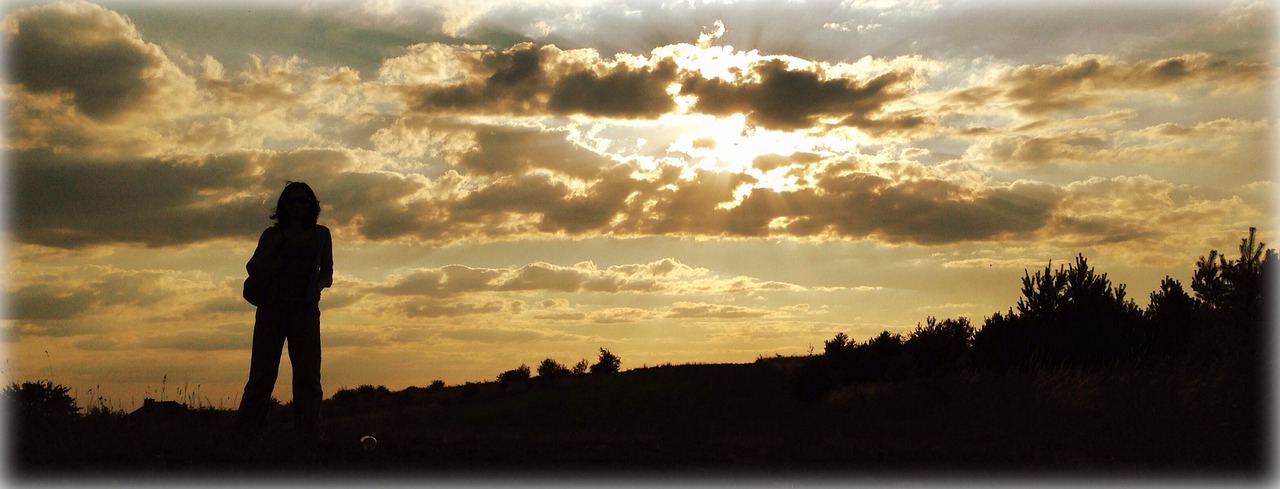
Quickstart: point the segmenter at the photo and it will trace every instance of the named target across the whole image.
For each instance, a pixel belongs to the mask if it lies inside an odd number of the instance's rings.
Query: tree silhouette
[[[12,383],[3,390],[3,399],[11,409],[15,409],[20,421],[19,429],[23,431],[43,427],[77,418],[79,409],[74,398],[68,394],[70,388],[47,381],[39,380],[34,382]]]
[[[900,377],[904,372],[902,356],[904,343],[901,335],[883,331],[879,335],[866,341],[857,348],[855,378],[863,380],[874,380]]]
[[[838,332],[832,339],[825,342],[824,355],[831,357],[836,356],[843,351],[853,347],[848,336],[842,332]]]
[[[1236,260],[1230,260],[1212,249],[1207,257],[1201,257],[1197,262],[1197,267],[1193,276],[1192,287],[1196,294],[1197,303],[1207,311],[1231,323],[1253,325],[1262,319],[1270,280],[1274,274],[1273,270],[1277,261],[1276,250],[1265,250],[1265,244],[1256,241],[1256,228],[1250,228],[1248,237],[1242,239],[1239,247],[1240,257]]]
[[[570,369],[550,358],[545,358],[539,365],[536,371],[539,378],[549,380],[566,376],[571,374]]]
[[[1166,354],[1182,347],[1196,322],[1196,301],[1186,293],[1179,281],[1166,276],[1162,281],[1159,289],[1150,293],[1150,302],[1144,314],[1149,324],[1148,330],[1143,342],[1156,352]]]
[[[962,364],[972,341],[974,330],[967,318],[937,320],[933,317],[928,317],[924,325],[917,325],[916,329],[910,334],[903,345],[903,350],[914,370],[919,374],[930,375],[958,369]]]
[[[590,366],[590,372],[593,374],[608,374],[620,372],[621,359],[604,348],[600,348],[600,352],[598,362]]]
[[[498,375],[497,379],[500,384],[506,384],[512,382],[526,380],[530,379],[531,370],[526,364],[522,364],[515,369],[514,369],[503,372]]]
[[[1101,363],[1125,358],[1141,346],[1143,321],[1141,309],[1126,297],[1125,285],[1113,286],[1105,273],[1098,274],[1081,254],[1073,263],[1054,272],[1050,265],[1034,274],[1024,272],[1022,294],[1015,311],[1011,309],[1006,315],[994,314],[974,336],[975,353],[983,364],[1005,367],[1019,367],[1028,363],[1080,365]]]
[[[1211,363],[1221,360],[1229,364],[1241,383],[1241,389],[1253,390],[1266,381],[1261,376],[1265,369],[1267,342],[1267,299],[1271,295],[1277,261],[1277,253],[1256,240],[1256,228],[1250,228],[1248,237],[1241,239],[1238,259],[1231,260],[1214,250],[1197,261],[1191,286],[1195,294],[1198,325],[1189,335],[1187,346],[1196,362]]]
[[[901,379],[912,376],[944,374],[970,368],[1009,370],[1088,366],[1111,368],[1151,359],[1165,366],[1194,364],[1199,371],[1212,370],[1212,375],[1231,378],[1236,405],[1251,405],[1262,388],[1267,341],[1265,314],[1279,257],[1258,240],[1253,227],[1239,245],[1239,258],[1231,260],[1214,250],[1197,260],[1189,295],[1180,282],[1166,276],[1144,310],[1127,297],[1125,284],[1113,284],[1106,273],[1098,273],[1080,253],[1072,263],[1054,269],[1052,262],[1037,272],[1023,271],[1021,296],[1013,308],[990,315],[976,331],[966,318],[937,320],[931,316],[906,337],[886,331],[859,344],[841,332],[825,342],[823,356],[809,356],[795,373],[797,396],[807,400],[820,399],[835,386],[849,382]]]

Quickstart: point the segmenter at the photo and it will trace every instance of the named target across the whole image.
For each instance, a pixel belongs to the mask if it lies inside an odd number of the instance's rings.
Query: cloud
[[[880,176],[862,173],[824,176],[815,188],[785,192],[756,188],[737,207],[724,211],[736,234],[747,235],[835,236],[853,239],[873,238],[890,242],[912,242],[926,244],[988,240],[1004,237],[1026,236],[1044,226],[1058,202],[1058,192],[1052,186],[1021,181],[1007,186],[972,189],[946,180],[930,179],[897,182]]]
[[[590,313],[588,316],[591,322],[598,324],[620,324],[637,322],[657,318],[658,314],[652,311],[637,308],[623,307],[613,307]]]
[[[1105,244],[1115,245],[1113,251],[1139,257],[1148,262],[1162,262],[1171,260],[1158,245],[1163,242],[1197,243],[1192,249],[1206,247],[1198,244],[1206,239],[1205,223],[1220,223],[1221,234],[1232,234],[1253,225],[1264,218],[1261,210],[1249,207],[1239,195],[1223,195],[1216,197],[1202,194],[1189,185],[1181,185],[1143,175],[1135,176],[1093,177],[1067,185],[1063,190],[1063,204],[1043,234],[1048,239],[1067,247],[1094,246]]]
[[[1155,160],[1177,153],[1188,159],[1203,138],[1253,140],[1262,124],[1168,122],[1143,130],[1117,129],[1133,111],[1054,122],[1049,116],[1058,111],[1094,107],[1138,92],[1180,96],[1246,89],[1264,80],[1263,65],[1202,53],[1125,60],[1102,55],[1070,56],[1058,63],[998,67],[976,85],[922,94],[934,60],[869,58],[853,63],[826,63],[723,46],[666,44],[643,56],[524,42],[504,48],[424,42],[386,60],[373,83],[344,66],[313,66],[299,56],[250,56],[243,69],[231,73],[210,57],[189,61],[204,111],[175,123],[135,128],[131,142],[109,158],[93,153],[109,133],[78,130],[81,120],[45,106],[82,105],[77,86],[47,65],[19,66],[20,78],[61,80],[43,95],[16,95],[20,148],[13,152],[17,241],[70,249],[125,243],[149,246],[183,246],[214,239],[249,239],[260,230],[281,182],[300,179],[315,186],[325,207],[322,217],[345,242],[401,241],[432,244],[537,237],[644,236],[867,239],[932,245],[1036,236],[1061,204],[1062,189],[1049,185],[938,166],[926,172],[900,160],[946,153],[909,138],[947,118],[1037,116],[1033,124],[953,134],[944,148],[983,168],[1028,169],[1056,162]],[[69,35],[65,41],[122,46],[115,50],[167,66],[172,64],[122,16],[86,3],[19,9],[10,18],[11,35],[49,36],[88,21],[101,36]],[[750,167],[714,168],[697,161],[701,153],[730,155],[735,148],[714,137],[639,149],[650,132],[660,142],[667,119],[703,114],[740,117],[746,130],[807,138],[804,147],[775,155],[746,154]],[[895,157],[876,154],[878,138],[902,137]],[[945,115],[927,102],[939,95],[952,107],[981,113]],[[728,39],[735,30],[728,19],[713,34]],[[151,79],[134,74],[148,94]],[[507,5],[492,15],[522,11]]]
[[[1051,162],[1070,161],[1086,161],[1100,159],[1112,146],[1106,131],[1091,129],[1074,131],[1050,136],[1030,136],[1020,135],[997,138],[987,142],[977,144],[970,150],[976,153],[985,153],[984,157],[997,162],[1003,167],[1032,166]]]
[[[543,313],[535,314],[534,319],[541,321],[581,321],[587,319],[587,314],[583,312],[550,312],[548,313]]]
[[[503,268],[476,268],[458,265],[416,270],[402,276],[391,276],[386,284],[371,286],[367,291],[388,296],[410,296],[442,299],[483,292],[550,292],[573,293],[641,293],[675,295],[698,294],[746,294],[764,292],[809,290],[798,285],[745,277],[716,277],[710,270],[692,267],[669,258],[646,263],[617,265],[601,269],[591,262],[582,262],[569,267],[540,262]]]
[[[1059,64],[1022,65],[1003,68],[997,71],[991,83],[958,90],[950,96],[950,100],[975,106],[1005,103],[1021,114],[1032,116],[1098,106],[1104,103],[1139,91],[1144,94],[1171,94],[1177,89],[1187,87],[1212,88],[1216,93],[1251,89],[1263,82],[1269,70],[1263,62],[1231,62],[1201,52],[1160,59],[1125,61],[1102,55],[1072,55]]]
[[[431,220],[411,217],[420,212],[430,217],[426,202],[410,199],[417,193],[431,189],[424,179],[395,173],[353,171],[356,157],[344,150],[246,151],[201,157],[140,158],[103,161],[41,150],[31,150],[12,153],[13,178],[18,182],[13,202],[15,235],[20,242],[63,248],[79,248],[110,244],[135,243],[150,246],[181,246],[214,239],[252,239],[271,222],[267,218],[285,181],[306,181],[316,190],[322,204],[322,220],[335,221],[368,239],[392,239],[409,234],[438,234]]]
[[[322,220],[332,223],[343,239],[380,241],[402,239],[436,243],[479,238],[508,238],[547,235],[826,236],[933,244],[1026,235],[1042,226],[1058,200],[1051,186],[1026,183],[976,188],[937,178],[893,179],[858,171],[848,172],[827,161],[806,167],[808,186],[782,190],[759,187],[754,176],[730,172],[694,171],[687,180],[672,172],[661,171],[656,179],[639,173],[632,163],[607,162],[587,181],[535,171],[492,178],[447,174],[435,179],[383,171],[358,171],[355,152],[328,150],[302,150],[287,152],[239,152],[199,159],[139,159],[103,162],[36,150],[14,153],[14,176],[17,181],[14,222],[18,241],[68,249],[115,243],[174,246],[214,239],[245,239],[256,235],[268,223],[265,219],[277,195],[276,182],[304,180],[317,190],[323,206]],[[565,158],[600,159],[593,151],[564,149]]]
[[[441,338],[459,341],[470,342],[495,343],[523,343],[539,341],[562,341],[579,339],[575,336],[539,330],[506,328],[468,328],[464,329],[448,329],[438,333]]]
[[[459,300],[440,300],[428,298],[417,298],[402,302],[401,309],[408,318],[451,318],[464,316],[492,314],[510,310],[513,302],[500,299],[488,298],[479,298]]]
[[[883,112],[887,105],[910,95],[919,80],[914,71],[899,65],[861,81],[845,74],[849,67],[826,69],[817,64],[795,67],[781,57],[746,56],[737,61],[747,65],[728,79],[697,74],[707,67],[692,65],[702,59],[691,45],[674,46],[655,53],[652,59],[621,55],[607,61],[591,50],[563,50],[555,46],[521,43],[502,51],[475,47],[420,46],[403,56],[388,61],[382,77],[410,81],[411,105],[417,113],[445,113],[523,116],[576,114],[613,119],[656,119],[678,109],[671,87],[678,87],[678,95],[695,98],[691,111],[719,116],[743,113],[751,123],[772,129],[795,130],[818,126],[821,119],[878,133],[912,130],[929,122],[922,111]],[[463,74],[444,75],[436,67],[427,68],[428,60],[463,70]]]
[[[774,311],[733,305],[683,302],[676,302],[663,317],[679,319],[729,319],[758,318],[772,315]]]
[[[469,144],[456,153],[443,155],[452,160],[456,160],[459,168],[470,173],[485,175],[521,175],[535,169],[546,169],[577,178],[590,179],[618,164],[617,162],[605,156],[589,151],[566,139],[567,131],[557,131],[525,128],[473,127],[471,131]]]
[[[10,301],[13,307],[9,314],[11,318],[21,321],[39,321],[75,319],[90,311],[98,300],[94,291],[86,290],[63,290],[44,284],[37,284],[19,289],[10,296]]]
[[[677,65],[671,60],[658,61],[652,68],[631,68],[623,65],[602,75],[593,70],[580,70],[565,75],[554,85],[549,100],[549,110],[559,114],[583,114],[592,116],[622,118],[656,118],[672,110],[677,106],[666,88],[676,79]]]
[[[593,50],[565,51],[553,45],[539,45],[523,42],[503,51],[491,47],[423,45],[417,46],[400,58],[389,60],[383,71],[383,78],[395,77],[414,84],[412,107],[425,113],[499,114],[506,115],[582,114],[612,118],[656,118],[677,106],[666,89],[677,77],[677,66],[670,60],[660,60],[649,63],[599,59]],[[422,68],[429,61],[461,70],[461,74],[445,74],[434,68]]]
[[[224,313],[244,314],[245,310],[214,310],[209,305],[234,294],[230,282],[210,282],[203,272],[187,272],[172,270],[131,270],[99,265],[84,265],[73,267],[51,267],[35,273],[28,267],[19,268],[12,276],[10,295],[12,306],[7,313],[8,318],[18,322],[20,334],[39,336],[74,336],[100,333],[113,328],[127,328],[137,324],[167,324],[192,316],[209,317]],[[121,330],[121,335],[128,338],[128,332]]]
[[[1270,126],[1265,120],[1249,121],[1223,118],[1189,125],[1168,122],[1135,129],[1126,128],[1127,114],[1122,112],[1101,116],[1059,121],[1039,120],[1001,134],[995,132],[975,137],[963,156],[966,160],[981,166],[1009,169],[1026,169],[1053,165],[1115,163],[1153,163],[1168,167],[1175,165],[1189,169],[1214,160],[1233,161],[1229,171],[1216,170],[1209,178],[1246,177],[1264,172],[1263,163],[1259,158],[1261,134]]]
[[[825,73],[816,69],[793,69],[782,59],[763,60],[753,66],[751,76],[744,76],[732,81],[697,77],[685,79],[679,93],[696,97],[694,111],[720,116],[743,113],[753,122],[770,129],[792,130],[811,127],[817,124],[819,117],[839,118],[841,124],[864,128],[895,126],[906,128],[921,124],[925,121],[912,117],[900,118],[894,121],[872,119],[888,103],[906,97],[914,77],[913,73],[902,71],[890,71],[863,82],[840,78],[827,78]]]
[[[697,46],[704,48],[710,47],[713,42],[724,36],[726,30],[724,22],[718,19],[717,19],[708,30],[705,26],[703,31],[698,35]]]
[[[13,225],[18,241],[55,247],[72,248],[111,243],[139,243],[151,246],[187,244],[218,238],[242,238],[259,230],[267,212],[261,197],[247,193],[260,188],[261,182],[253,174],[257,162],[245,154],[215,157],[203,162],[179,162],[145,158],[110,162],[92,161],[41,150],[15,152],[11,157],[12,176],[17,183],[13,203]]]
[[[142,40],[135,26],[125,17],[96,5],[77,1],[24,8],[13,12],[6,20],[6,30],[12,46],[13,79],[27,90],[38,93],[62,92],[69,93],[75,106],[81,113],[95,119],[110,119],[122,113],[142,106],[158,93],[163,80],[160,75],[168,61],[159,48]]]

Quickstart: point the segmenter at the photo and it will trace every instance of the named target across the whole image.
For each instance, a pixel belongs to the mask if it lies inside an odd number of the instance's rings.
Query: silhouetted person
[[[320,378],[321,357],[319,300],[321,290],[332,285],[332,244],[329,229],[316,223],[321,208],[312,189],[303,182],[289,182],[281,194],[274,212],[270,217],[275,223],[263,232],[252,257],[246,266],[251,276],[262,274],[275,277],[271,291],[256,311],[250,371],[239,408],[237,426],[242,434],[256,438],[265,432],[268,412],[281,358],[282,348],[287,340],[292,373],[294,429],[300,436],[313,441],[318,440],[322,393]]]

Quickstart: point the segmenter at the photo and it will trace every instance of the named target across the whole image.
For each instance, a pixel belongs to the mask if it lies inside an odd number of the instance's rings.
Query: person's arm
[[[323,226],[317,226],[317,230],[321,230],[321,243],[319,259],[319,274],[317,278],[317,288],[322,289],[332,287],[333,273],[332,239],[329,229]]]

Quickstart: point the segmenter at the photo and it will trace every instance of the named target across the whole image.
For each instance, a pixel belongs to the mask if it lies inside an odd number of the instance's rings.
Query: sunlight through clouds
[[[72,385],[101,384],[132,396],[167,372],[187,371],[218,396],[233,397],[244,380],[253,309],[238,296],[245,263],[285,181],[305,181],[315,189],[335,241],[335,287],[325,295],[326,374],[351,384],[420,385],[439,377],[453,383],[482,379],[553,354],[581,358],[606,345],[635,363],[750,361],[759,355],[800,354],[835,332],[908,331],[929,315],[966,315],[975,323],[1010,304],[1023,271],[1084,254],[1142,298],[1167,274],[1186,282],[1192,263],[1210,249],[1227,249],[1252,225],[1271,242],[1271,6],[1257,3],[1187,3],[1165,8],[1139,2],[1027,5],[925,1],[715,2],[523,1],[254,2],[252,9],[145,2],[24,3],[5,10],[4,37],[13,63],[3,93],[11,190],[8,340],[15,376],[34,376],[52,360]],[[388,360],[360,362],[371,351]]]

